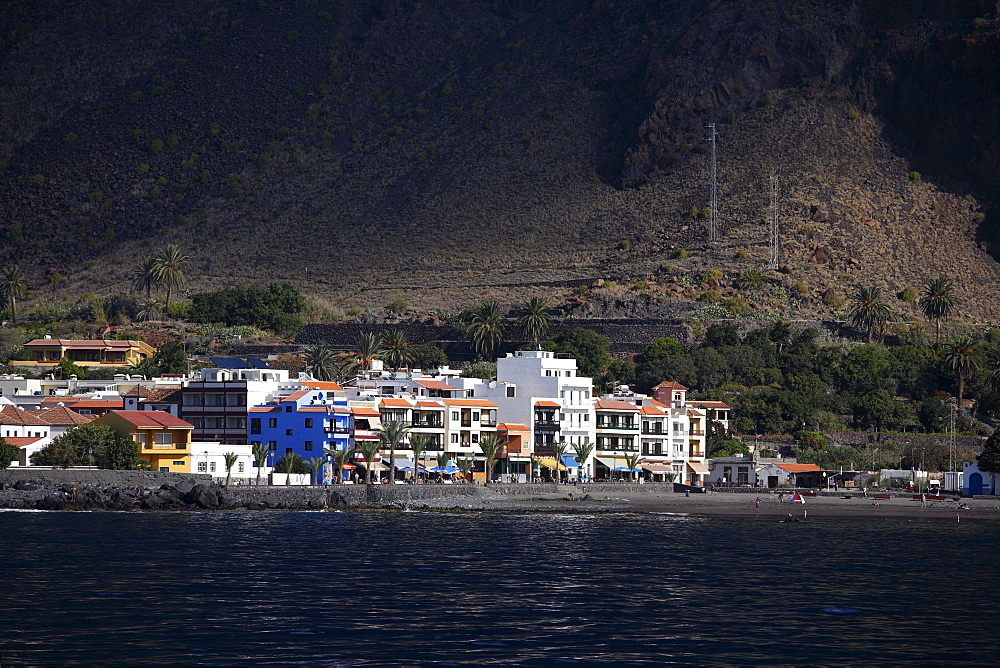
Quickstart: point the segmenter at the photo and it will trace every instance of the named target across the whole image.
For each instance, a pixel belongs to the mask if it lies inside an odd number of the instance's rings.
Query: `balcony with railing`
[[[597,429],[608,429],[631,430],[635,430],[639,428],[638,424],[634,422],[621,421],[615,420],[601,420],[599,419],[596,424]]]
[[[535,420],[534,423],[535,429],[539,431],[559,431],[560,427],[560,422],[553,420]]]
[[[349,434],[351,431],[350,427],[346,426],[339,426],[335,425],[325,427],[323,431],[327,434]]]
[[[689,436],[704,436],[705,434],[706,433],[702,430],[698,429],[693,429],[688,432],[687,432]]]
[[[440,420],[418,419],[411,421],[411,428],[443,428],[445,424]]]

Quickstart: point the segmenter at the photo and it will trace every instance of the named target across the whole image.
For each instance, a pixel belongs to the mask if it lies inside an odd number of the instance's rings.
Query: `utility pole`
[[[706,140],[710,145],[710,208],[709,241],[717,241],[719,237],[718,232],[717,206],[717,179],[716,156],[716,143],[717,135],[715,131],[715,124],[711,123],[707,127],[711,136]]]
[[[772,172],[770,176],[770,184],[771,188],[770,197],[770,255],[768,264],[768,268],[773,270],[778,268],[779,260],[778,219],[778,181],[776,172]]]

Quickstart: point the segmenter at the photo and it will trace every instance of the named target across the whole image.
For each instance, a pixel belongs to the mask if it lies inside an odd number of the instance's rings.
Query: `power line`
[[[715,131],[715,124],[712,123],[707,126],[711,134],[707,140],[710,144],[710,170],[711,174],[710,181],[710,211],[709,234],[709,241],[716,241],[719,237],[718,230],[717,207],[717,178],[716,155],[716,143],[717,135]]]

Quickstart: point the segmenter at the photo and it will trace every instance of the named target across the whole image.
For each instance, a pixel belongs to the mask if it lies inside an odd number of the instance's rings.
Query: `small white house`
[[[997,485],[1000,484],[1000,474],[980,471],[977,463],[974,462],[970,463],[966,463],[963,469],[963,479],[962,492],[966,495],[997,495]]]
[[[231,452],[237,454],[237,460],[231,471],[231,484],[252,484],[257,479],[257,471],[249,444],[224,444],[217,442],[191,442],[191,472],[200,474],[209,473],[215,480],[224,481],[227,476],[227,472],[224,455]],[[261,471],[261,482],[266,481],[271,469],[265,466]]]

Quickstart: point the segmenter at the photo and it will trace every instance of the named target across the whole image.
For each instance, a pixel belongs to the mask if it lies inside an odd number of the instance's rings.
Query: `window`
[[[515,397],[515,393],[516,389],[515,387],[508,386],[506,389],[506,396],[509,397]]]
[[[245,463],[243,462],[238,462],[238,470],[239,474],[244,472]]]
[[[155,435],[155,444],[159,446],[167,446],[172,445],[173,441],[171,433],[167,432],[157,432]]]
[[[285,432],[286,436],[292,436],[293,434],[293,430],[291,429],[286,429]]]
[[[273,428],[271,429],[277,428],[277,419],[275,418],[269,418],[269,428]]]
[[[305,441],[304,444],[304,449],[307,451],[312,451],[313,449],[313,441]]]
[[[174,466],[183,466],[185,462],[181,461],[173,461],[172,464]]]
[[[452,418],[451,416],[452,421],[459,421],[460,419],[460,414],[457,410],[452,412]]]
[[[143,444],[148,443],[148,433],[134,433],[134,438],[135,442],[139,444]]]
[[[207,472],[207,463],[205,462],[198,462],[198,471],[199,473],[203,473]]]
[[[272,451],[276,451],[277,449],[277,445],[276,441],[271,440],[268,444],[269,449]]]
[[[160,472],[169,472],[169,466],[162,466],[159,468]]]
[[[480,419],[480,414],[478,411],[474,411],[473,413],[472,411],[472,420],[475,421],[479,421]]]
[[[291,454],[293,451],[293,449],[291,448],[286,448],[285,450],[285,454]]]
[[[214,462],[210,462],[209,468],[210,472],[214,473],[216,470],[216,462],[212,461]]]
[[[552,373],[551,374],[551,370],[546,370],[546,374],[545,372],[546,377],[551,377]]]
[[[289,413],[293,412],[293,406],[291,405],[289,405],[285,407],[285,412]]]
[[[479,442],[479,433],[474,431],[471,435],[471,440],[474,444]]]
[[[457,444],[459,441],[459,435],[454,433],[450,435],[450,442],[453,444]]]
[[[305,421],[305,428],[309,429],[313,428],[313,418],[306,418]]]

